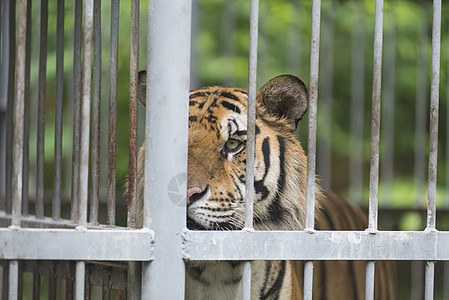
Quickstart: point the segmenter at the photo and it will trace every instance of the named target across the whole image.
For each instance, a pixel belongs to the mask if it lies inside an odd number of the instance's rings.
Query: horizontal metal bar
[[[57,229],[20,229],[16,230],[7,228],[0,228],[0,259],[23,259],[27,260],[31,259],[42,260],[99,260],[122,261],[149,261],[153,259],[154,235],[151,230],[83,230]]]
[[[254,232],[240,231],[219,232],[205,231],[193,231],[185,230],[183,237],[185,245],[183,255],[185,259],[192,260],[302,260],[429,260],[433,261],[442,260],[449,260],[449,231],[410,231],[406,232],[394,231],[382,231],[372,234],[366,231],[259,231]]]

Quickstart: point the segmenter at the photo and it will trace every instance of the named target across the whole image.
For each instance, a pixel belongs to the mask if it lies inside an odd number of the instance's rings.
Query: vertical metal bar
[[[435,262],[431,261],[427,261],[426,263],[425,280],[425,292],[424,299],[427,300],[433,300],[434,298],[434,280],[435,266]]]
[[[40,276],[37,265],[35,265],[33,269],[33,291],[32,293],[33,299],[39,299],[40,297]]]
[[[441,31],[441,0],[434,0],[433,5],[432,44],[431,73],[430,113],[429,142],[429,156],[428,179],[428,191],[427,214],[427,224],[426,231],[435,231],[436,219],[436,202],[437,168],[438,133],[439,94],[440,66]],[[425,299],[428,300],[433,299],[434,293],[434,274],[435,262],[429,260],[426,264],[425,287]]]
[[[108,184],[107,221],[108,225],[115,225],[116,186],[116,142],[117,130],[116,126],[117,118],[117,90],[118,50],[119,13],[119,0],[113,0],[111,10],[111,21],[110,62],[110,79],[109,102],[109,124],[108,147]]]
[[[22,265],[21,261],[18,261],[19,265],[18,263],[18,299],[23,299],[23,263]],[[29,3],[29,0],[26,1]]]
[[[304,300],[308,299],[312,299],[313,289],[313,270],[314,266],[312,261],[305,261],[304,264],[304,279],[303,298]]]
[[[390,28],[385,49],[385,70],[384,74],[385,78],[382,112],[382,139],[384,152],[380,170],[381,170],[382,193],[380,200],[382,204],[387,206],[391,204],[393,197],[394,147],[394,134],[395,93],[395,82],[396,60],[396,26],[394,18],[390,18]],[[394,6],[391,9],[391,14],[394,15]]]
[[[1,40],[0,73],[0,210],[5,211],[6,207],[6,150],[7,114],[8,97],[9,63],[9,49],[11,42],[10,43],[9,20],[9,10],[10,1],[0,1],[1,15],[0,14],[1,31],[0,36]]]
[[[313,230],[314,226],[315,198],[315,191],[316,181],[315,177],[316,165],[316,134],[317,112],[318,85],[319,63],[320,24],[321,10],[321,0],[314,0],[312,4],[312,20],[311,39],[310,74],[309,99],[309,109],[308,140],[307,163],[307,193],[306,229]]]
[[[254,188],[254,171],[255,149],[255,137],[256,101],[257,65],[258,33],[259,9],[259,0],[251,0],[250,15],[250,33],[249,56],[249,66],[248,77],[249,81],[248,86],[249,93],[248,100],[247,123],[247,142],[246,165],[245,220],[245,225],[244,230],[253,230],[253,210]],[[242,285],[242,300],[248,300],[251,298],[251,262],[246,260],[243,264]]]
[[[315,176],[316,168],[316,136],[317,110],[319,62],[320,29],[321,9],[321,0],[314,0],[312,3],[312,18],[311,39],[310,62],[310,79],[309,92],[308,139],[307,162],[307,180],[306,203],[306,222],[305,229],[311,232],[314,230],[315,210],[315,194],[316,180]],[[306,261],[304,269],[304,285],[303,296],[304,300],[312,300],[313,282],[313,261]]]
[[[37,151],[36,166],[37,170],[36,181],[36,203],[35,214],[37,218],[44,218],[44,168],[45,122],[46,82],[47,54],[47,42],[48,20],[48,0],[41,0],[40,33],[40,48],[38,90],[38,113],[37,136]]]
[[[371,134],[371,148],[370,171],[370,182],[369,205],[369,222],[368,229],[372,232],[377,231],[378,213],[378,192],[379,170],[379,150],[380,128],[380,115],[381,93],[382,60],[383,18],[383,0],[376,0],[375,5],[374,53],[373,58],[373,77],[372,100]]]
[[[12,198],[13,156],[13,117],[14,113],[15,81],[16,65],[15,67],[16,44],[16,1],[12,0],[9,4],[9,58],[8,75],[7,98],[7,113],[6,120],[7,124],[6,126],[7,130],[6,135],[6,186],[5,190],[6,194],[6,205],[5,209],[7,213],[11,213]]]
[[[9,268],[9,287],[8,300],[17,300],[18,298],[18,278],[19,274],[18,269],[18,262],[19,261],[15,260],[14,261],[10,261]]]
[[[142,275],[141,277],[142,271],[142,264],[139,262],[129,262],[128,265],[128,273],[127,298],[130,299],[141,299],[141,289],[142,289],[141,285]]]
[[[80,143],[80,169],[79,192],[79,226],[85,226],[87,222],[88,181],[89,149],[90,110],[91,100],[91,69],[92,47],[92,27],[93,5],[93,0],[84,0],[84,7],[83,50],[83,64],[82,87],[81,110],[81,114],[80,118],[81,122]]]
[[[26,41],[26,22],[27,4],[26,0],[21,0],[18,2],[17,43],[16,68],[15,105],[14,116],[15,120],[14,127],[14,167],[13,171],[12,210],[12,226],[20,226],[21,222],[22,198],[22,191],[23,153],[24,121],[25,83],[25,63]]]
[[[168,199],[167,188],[169,182],[179,174],[184,175],[187,171],[188,121],[188,94],[189,90],[191,23],[191,0],[158,0],[151,3],[148,14],[149,18],[148,26],[147,83],[146,125],[145,180],[144,227],[148,229],[150,225],[158,236],[158,241],[155,245],[154,260],[150,263],[143,263],[142,299],[184,299],[185,270],[184,263],[181,257],[181,236],[179,232],[185,228],[186,207],[176,205]],[[187,191],[185,182],[179,186],[179,191]],[[171,284],[171,288],[167,290],[166,285],[169,280]],[[168,101],[152,101],[164,98]],[[159,267],[162,262],[164,267]]]
[[[73,66],[73,134],[72,167],[72,175],[71,198],[72,203],[71,208],[71,218],[75,223],[78,219],[78,214],[79,182],[79,170],[80,132],[81,82],[81,60],[82,18],[82,0],[75,0],[74,32],[74,43]]]
[[[382,53],[383,31],[383,0],[376,0],[375,5],[374,43],[373,66],[372,110],[371,123],[371,144],[370,167],[370,182],[368,222],[368,231],[372,233],[377,232],[378,216],[378,192],[379,170],[379,150],[380,130],[381,88],[382,66]],[[367,261],[366,266],[366,272],[365,297],[367,300],[374,299],[374,291],[375,263],[372,261]]]
[[[362,203],[363,177],[363,146],[364,124],[365,81],[365,22],[364,11],[359,2],[355,2],[355,13],[357,26],[353,26],[352,41],[352,55],[351,78],[351,113],[350,117],[351,129],[351,135],[350,146],[351,152],[349,174],[350,182],[349,195],[349,199],[354,202],[360,204]]]
[[[90,218],[90,222],[94,224],[98,224],[99,193],[99,180],[100,158],[100,120],[101,86],[101,0],[94,0],[93,35],[94,52],[93,65],[93,73],[92,124],[92,141],[91,164],[91,197]]]
[[[435,230],[436,216],[436,193],[437,165],[438,131],[439,96],[440,63],[441,31],[441,0],[435,0],[433,3],[433,14],[432,37],[432,47],[431,70],[431,87],[430,102],[429,153],[428,182],[428,193],[427,216],[427,226],[426,230]]]
[[[77,261],[79,262],[76,262],[76,267],[75,288],[75,299],[78,300],[84,300],[85,284],[85,262],[81,261]]]
[[[80,174],[79,183],[79,197],[78,201],[79,209],[78,213],[80,230],[86,227],[87,219],[88,182],[89,146],[90,113],[91,79],[92,40],[93,6],[93,0],[84,0],[84,15],[83,38],[83,60],[82,83],[82,92],[80,116],[80,155],[79,159],[80,165],[79,170]],[[75,298],[78,300],[84,299],[85,275],[85,262],[79,260],[76,264],[76,277]]]
[[[24,108],[24,126],[23,149],[23,165],[22,174],[23,178],[22,193],[22,215],[28,215],[29,207],[29,201],[28,197],[29,187],[29,148],[30,114],[30,77],[31,55],[31,23],[32,19],[31,14],[31,6],[32,0],[27,0],[27,14],[26,18],[27,22],[26,29],[26,45],[27,43],[25,58],[25,93],[24,97],[25,101]]]
[[[139,57],[139,21],[140,1],[136,0],[133,0],[131,4],[131,33],[130,66],[130,88],[129,121],[129,160],[128,183],[128,215],[127,226],[134,229],[136,226],[137,199],[136,194],[137,150],[137,129],[138,125],[137,120],[137,110],[138,106],[137,95],[138,73]]]
[[[55,262],[51,262],[48,279],[48,299],[51,300],[56,300],[56,285],[57,283],[55,271]]]
[[[331,159],[332,137],[332,119],[333,85],[333,66],[334,44],[334,15],[333,0],[328,1],[323,20],[323,41],[324,47],[320,48],[325,51],[321,61],[322,73],[321,71],[320,98],[321,103],[320,110],[320,114],[318,117],[318,125],[320,132],[318,139],[317,151],[318,153],[318,172],[321,178],[320,183],[321,187],[327,189],[331,189]]]
[[[64,74],[64,21],[65,5],[64,0],[58,0],[57,5],[57,18],[56,41],[56,81],[55,104],[55,137],[54,160],[54,167],[53,186],[54,190],[52,212],[52,216],[54,220],[60,219],[61,201],[61,194],[62,148],[62,125],[63,96]]]
[[[415,197],[415,206],[419,206],[424,205],[425,200],[424,193],[425,171],[426,143],[427,101],[428,65],[428,52],[427,48],[428,44],[428,12],[427,5],[421,5],[420,21],[418,24],[418,52],[417,56],[416,89],[415,138],[414,173]]]
[[[365,298],[366,300],[370,300],[374,299],[374,295],[375,271],[375,262],[373,261],[367,261],[366,266],[365,288]]]

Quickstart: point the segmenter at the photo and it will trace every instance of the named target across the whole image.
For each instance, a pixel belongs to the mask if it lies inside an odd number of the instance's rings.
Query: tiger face
[[[238,88],[208,87],[190,92],[189,103],[188,177],[187,202],[187,228],[199,230],[235,230],[244,227],[247,124],[247,111],[248,91]],[[303,82],[294,76],[284,75],[272,79],[257,92],[254,194],[254,225],[256,229],[274,229],[285,230],[302,228],[305,212],[306,169],[306,159],[303,149],[292,134],[307,108],[307,92]],[[141,72],[139,76],[139,98],[145,104],[145,73]]]

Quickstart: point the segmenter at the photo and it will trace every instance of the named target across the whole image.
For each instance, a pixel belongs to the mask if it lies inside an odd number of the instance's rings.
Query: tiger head
[[[187,225],[188,229],[209,230],[230,230],[241,229],[244,225],[247,123],[247,109],[248,91],[238,88],[217,87],[204,88],[190,92],[189,111],[187,216]],[[270,80],[257,92],[254,193],[254,225],[256,229],[275,230],[298,230],[304,227],[306,200],[306,181],[307,165],[305,153],[293,133],[307,109],[308,100],[306,87],[302,81],[292,75],[283,75]],[[146,73],[143,71],[139,73],[139,99],[145,104]],[[143,169],[138,179],[138,190],[143,190]]]

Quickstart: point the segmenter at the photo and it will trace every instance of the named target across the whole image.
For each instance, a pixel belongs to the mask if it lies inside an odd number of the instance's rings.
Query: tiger
[[[213,86],[191,91],[189,95],[189,112],[188,163],[186,201],[187,209],[186,223],[189,230],[242,230],[245,222],[245,192],[248,90],[238,88]],[[254,189],[254,216],[253,221],[255,230],[301,230],[305,228],[306,203],[307,157],[294,133],[308,106],[308,96],[305,84],[294,75],[281,75],[270,80],[257,91],[256,100]],[[242,287],[242,261],[204,261],[196,262],[186,261],[185,299],[240,299]],[[303,299],[303,261],[252,261],[251,299]],[[365,273],[365,261],[319,261],[314,263],[314,278],[313,299],[364,299]],[[325,230],[365,230],[368,218],[362,211],[332,192],[323,190],[317,180],[315,184],[316,206],[315,228]],[[377,261],[375,284],[375,299],[395,299],[395,269],[391,262]],[[142,226],[144,182],[144,163],[145,145],[139,150],[137,172],[137,197],[138,225]],[[146,105],[146,71],[139,71],[138,98]]]

